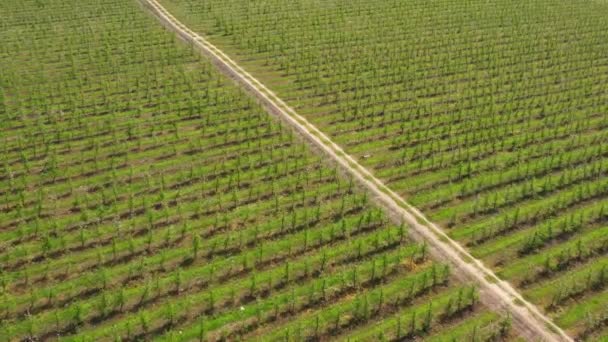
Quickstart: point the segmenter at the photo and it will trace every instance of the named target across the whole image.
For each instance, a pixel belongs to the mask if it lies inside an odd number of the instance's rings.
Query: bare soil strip
[[[419,210],[408,203],[349,155],[322,132],[303,117],[298,114],[275,94],[243,69],[235,62],[204,38],[191,30],[173,16],[155,0],[139,0],[144,7],[151,11],[163,25],[211,59],[214,65],[245,89],[263,105],[268,112],[288,125],[319,152],[327,156],[347,175],[353,178],[370,193],[377,204],[384,208],[394,222],[398,224],[405,223],[410,226],[410,234],[417,241],[427,243],[431,254],[439,261],[449,263],[457,277],[464,281],[472,281],[479,287],[480,299],[487,307],[498,312],[509,312],[513,321],[513,325],[523,338],[529,341],[574,341],[567,334],[539,310],[536,306],[524,299],[520,293],[507,282],[501,280],[488,268],[466,251],[462,246],[452,239],[440,228],[424,216]]]

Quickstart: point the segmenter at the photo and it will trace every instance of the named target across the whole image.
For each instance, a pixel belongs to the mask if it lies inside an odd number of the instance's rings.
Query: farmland
[[[429,257],[426,245],[410,241],[407,225],[391,222],[357,185],[317,154],[188,46],[178,41],[136,3],[129,0],[6,1],[0,2],[0,138],[2,142],[0,176],[0,337],[4,340],[55,340],[91,341],[108,340],[327,340],[331,339],[384,340],[412,339],[489,341],[514,339],[508,315],[492,312],[479,303],[476,285],[457,281],[448,266]]]
[[[607,203],[608,79],[608,6],[605,2],[543,0],[518,2],[497,0],[485,1],[308,1],[162,0],[166,8],[195,31],[200,32],[241,64],[386,183],[422,211],[503,278],[518,287],[524,295],[577,338],[593,340],[606,336],[608,265]]]

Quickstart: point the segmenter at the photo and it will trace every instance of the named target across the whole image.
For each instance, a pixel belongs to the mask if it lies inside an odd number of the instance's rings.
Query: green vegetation
[[[4,340],[144,340],[327,339],[352,337],[374,340],[365,332],[383,325],[394,338],[440,337],[456,325],[457,336],[471,336],[471,341],[509,339],[509,320],[480,306],[475,287],[452,280],[448,266],[426,259],[426,247],[408,241],[406,227],[392,225],[361,191],[310,151],[195,52],[179,42],[132,0],[8,0],[0,2],[0,141],[0,337]],[[481,330],[483,324],[502,328],[494,330]]]
[[[606,332],[605,303],[573,311],[578,302],[589,302],[603,294],[607,286],[599,267],[607,262],[608,132],[608,5],[605,1],[565,0],[508,1],[504,0],[323,1],[164,0],[160,1],[181,20],[219,46],[351,154],[357,157],[392,189],[404,196],[499,274],[517,286],[575,336],[597,338]],[[562,312],[569,312],[568,319],[561,319]]]

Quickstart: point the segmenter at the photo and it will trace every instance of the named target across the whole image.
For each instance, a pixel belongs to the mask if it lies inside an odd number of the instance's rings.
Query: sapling
[[[505,317],[499,322],[499,336],[504,337],[508,335],[512,325],[512,320],[510,312],[507,312]]]
[[[82,324],[84,320],[85,314],[83,305],[81,303],[77,303],[72,306],[72,323],[76,326],[78,326]]]
[[[127,241],[128,245],[128,250],[130,255],[134,255],[136,251],[136,244],[132,236],[130,236]]]
[[[164,314],[165,318],[168,322],[168,326],[173,326],[175,323],[176,315],[175,311],[175,307],[173,303],[169,301],[165,306],[164,309]]]
[[[146,251],[149,253],[153,252],[152,251],[153,233],[152,229],[148,228],[145,240],[146,244]]]
[[[148,316],[145,311],[140,311],[138,315],[139,320],[142,331],[146,334],[148,333],[149,329],[149,324],[150,324]]]
[[[474,325],[470,334],[470,341],[473,342],[477,342],[478,340],[478,326],[476,325]]]
[[[360,317],[363,321],[367,321],[369,319],[370,315],[369,300],[367,294],[364,294],[363,297],[363,302],[361,308],[361,312]]]
[[[206,333],[205,323],[204,319],[201,319],[198,328],[198,340],[199,342],[203,342],[205,341]]]
[[[421,245],[420,250],[420,255],[419,262],[422,261],[426,261],[427,255],[427,251],[428,247],[426,241]]]
[[[416,327],[417,323],[416,318],[416,311],[414,310],[411,315],[410,318],[409,336],[415,336],[417,330]]]
[[[398,228],[399,243],[402,244],[404,243],[405,237],[405,231],[404,224],[405,223],[401,222]]]
[[[349,239],[350,239],[350,231],[347,229],[346,222],[343,218],[340,222],[340,228],[341,234],[344,238]]]
[[[475,286],[471,286],[469,292],[469,300],[471,307],[473,307],[477,304],[479,297],[479,295],[476,287]]]
[[[356,289],[358,289],[359,285],[359,280],[358,267],[359,266],[355,265],[352,270],[351,273],[351,281],[352,285],[351,286]]]
[[[116,309],[120,312],[122,312],[125,304],[126,300],[124,289],[120,288],[115,294],[114,299],[114,307],[116,311]]]
[[[452,296],[450,297],[444,308],[442,316],[445,319],[449,318],[453,313],[453,305],[454,305]]]
[[[301,324],[302,324],[299,320],[295,328],[295,340],[298,341],[303,341],[304,339],[304,337],[302,333],[302,328]]]
[[[284,278],[285,283],[289,283],[290,279],[290,265],[289,261],[287,261],[285,262],[284,271]]]
[[[423,323],[423,324],[422,328],[425,333],[428,333],[430,330],[432,323],[432,312],[433,308],[432,306],[432,302],[429,302],[428,306]]]
[[[182,278],[182,273],[181,268],[179,268],[173,273],[173,277],[174,291],[179,294],[180,293],[183,279]]]
[[[193,232],[192,243],[192,257],[193,259],[197,259],[199,250],[200,248],[201,240],[199,235],[194,233]]]
[[[257,292],[257,283],[255,274],[251,276],[250,280],[249,293],[251,297],[255,297]]]
[[[463,307],[463,294],[464,296],[463,289],[461,288],[459,288],[457,296],[456,307],[456,311],[459,312]]]
[[[55,299],[56,295],[56,293],[54,289],[53,288],[49,288],[46,292],[46,294],[47,306],[52,307],[54,299]]]
[[[108,278],[108,274],[105,268],[101,267],[102,268],[99,268],[97,276],[99,284],[100,284],[102,289],[106,289],[108,287],[108,283],[109,279]]]
[[[296,300],[295,290],[292,286],[289,299],[289,309],[291,313],[295,312]]]
[[[434,287],[439,284],[438,277],[438,273],[436,264],[433,264],[431,267],[431,287],[435,288]]]
[[[34,308],[35,305],[38,300],[38,294],[31,289],[29,290],[28,301],[28,312],[31,312]]]
[[[327,264],[328,259],[326,250],[323,250],[322,254],[321,259],[320,271],[323,272],[325,271],[325,268]]]
[[[446,264],[446,265],[443,266],[443,277],[442,284],[444,285],[448,284],[450,275],[451,274],[451,270],[450,266]]]
[[[99,314],[102,318],[106,316],[108,312],[108,308],[109,304],[107,296],[106,291],[102,291],[101,295],[97,304],[97,310]]]
[[[307,258],[304,262],[304,274],[305,278],[310,278],[311,274],[311,268],[310,263],[308,259]]]

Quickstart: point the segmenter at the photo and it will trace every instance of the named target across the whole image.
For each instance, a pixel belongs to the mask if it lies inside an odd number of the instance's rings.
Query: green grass
[[[221,1],[161,0],[169,10],[195,30],[203,33],[258,77],[307,118],[396,192],[448,231],[450,237],[467,246],[473,254],[517,285],[536,271],[547,255],[569,246],[605,225],[606,217],[598,214],[607,199],[606,174],[608,132],[607,59],[605,55],[608,7],[606,2],[539,0],[522,3],[501,0],[461,2],[451,0],[394,2],[390,1],[295,1],[288,4],[277,0],[255,3],[238,0]],[[605,260],[605,251],[582,262],[589,263]],[[547,313],[566,311],[573,303],[566,302]],[[532,286],[541,286],[551,281],[547,278],[537,278]],[[542,306],[549,299],[547,293],[535,299]],[[532,262],[529,270],[525,270],[519,258]],[[521,256],[536,234],[535,246]],[[575,230],[567,231],[559,227],[568,227],[574,222]],[[595,248],[588,239],[585,248]],[[593,291],[582,295],[593,297]]]
[[[441,263],[426,258],[420,246],[407,239],[407,227],[395,227],[353,182],[343,177],[323,156],[316,156],[300,140],[189,46],[181,43],[134,1],[8,1],[0,3],[3,19],[0,25],[0,180],[0,334],[2,340],[57,339],[69,341],[180,339],[227,335],[235,339],[279,334],[296,322],[310,324],[309,309],[321,312],[353,307],[352,296],[373,298],[376,304],[383,290],[390,310],[407,310],[412,304],[403,297],[404,289],[413,291],[411,300],[433,299],[471,285],[455,281]],[[337,338],[350,332],[349,326],[323,334]],[[447,326],[436,321],[432,331],[441,331]],[[484,306],[475,303],[475,312],[488,312]],[[380,322],[391,317],[388,313],[374,320]],[[281,88],[281,80],[269,84]],[[471,317],[465,311],[457,319]]]

